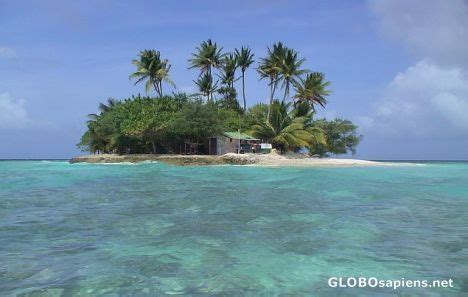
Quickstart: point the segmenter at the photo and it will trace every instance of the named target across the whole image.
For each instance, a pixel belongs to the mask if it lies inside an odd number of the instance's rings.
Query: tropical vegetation
[[[270,143],[282,152],[289,150],[296,150],[305,147],[311,150],[318,145],[326,145],[325,136],[322,129],[311,124],[312,116],[309,112],[309,106],[302,106],[306,111],[290,110],[291,103],[282,102],[275,100],[270,107],[270,121],[262,121],[252,126],[252,131],[253,135]]]
[[[174,86],[176,85],[173,82],[169,77],[169,72],[172,64],[169,64],[167,59],[162,60],[160,56],[160,52],[155,50],[142,50],[139,55],[139,59],[133,60],[133,64],[137,66],[137,71],[130,75],[130,78],[135,78],[138,80],[134,83],[137,84],[146,80],[145,88],[148,93],[153,87],[157,93],[159,97],[163,96],[163,92],[162,83],[164,81]]]
[[[208,139],[223,132],[241,130],[273,145],[279,152],[308,150],[311,155],[324,156],[338,154],[355,153],[362,136],[357,134],[357,126],[348,120],[340,119],[329,120],[316,119],[317,107],[325,108],[330,94],[330,83],[321,72],[308,70],[305,66],[306,60],[295,50],[278,41],[267,49],[267,55],[259,59],[255,68],[259,75],[259,80],[267,80],[269,88],[268,103],[258,103],[248,107],[246,92],[246,74],[255,62],[253,50],[244,46],[231,52],[227,52],[215,42],[209,39],[199,45],[189,61],[189,69],[199,69],[198,77],[193,80],[197,91],[191,94],[176,92],[176,87],[171,77],[171,65],[167,59],[163,59],[159,51],[152,49],[143,50],[133,62],[137,70],[129,76],[135,80],[135,84],[144,83],[147,96],[139,95],[120,100],[110,98],[104,103],[99,104],[98,113],[88,115],[87,129],[78,145],[81,149],[96,153],[189,153],[202,154],[208,151]],[[163,83],[172,87],[172,95],[163,92]],[[238,98],[237,88],[240,83],[242,98]],[[280,98],[275,97],[281,88]],[[149,95],[153,90],[157,96]]]

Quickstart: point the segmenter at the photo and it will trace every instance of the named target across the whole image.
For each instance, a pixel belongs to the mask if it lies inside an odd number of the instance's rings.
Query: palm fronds
[[[161,98],[163,96],[162,83],[164,81],[175,87],[174,82],[170,79],[169,74],[171,67],[167,59],[161,59],[160,52],[155,50],[142,50],[139,55],[139,59],[133,60],[133,64],[137,67],[137,71],[130,75],[130,78],[137,78],[135,85],[146,80],[145,88],[148,93],[154,88],[154,89]]]

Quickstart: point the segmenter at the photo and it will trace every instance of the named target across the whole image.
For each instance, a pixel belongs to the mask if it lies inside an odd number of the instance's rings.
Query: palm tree
[[[137,66],[137,71],[130,75],[130,78],[137,78],[135,85],[145,80],[147,80],[145,87],[148,93],[153,87],[160,97],[163,97],[162,82],[164,81],[170,84],[175,87],[174,83],[169,77],[169,73],[171,66],[167,59],[161,60],[160,52],[155,50],[144,50],[140,52],[138,60],[133,60],[133,64]]]
[[[253,60],[254,55],[248,47],[241,47],[241,50],[235,49],[235,55],[237,60],[237,64],[239,68],[240,67],[242,75],[241,74],[242,80],[242,88],[243,102],[244,112],[246,111],[246,107],[245,88],[245,73],[247,69],[254,62],[254,58]]]
[[[293,110],[290,114],[293,118],[300,118],[304,119],[304,129],[311,134],[316,136],[312,140],[311,145],[322,145],[326,143],[326,139],[324,130],[319,127],[314,123],[313,118],[315,112],[312,106],[307,102],[304,102],[297,104]]]
[[[323,108],[327,102],[326,98],[331,92],[326,88],[330,85],[330,81],[325,81],[325,77],[323,73],[318,72],[314,72],[306,75],[305,80],[299,83],[295,84],[296,93],[294,97],[297,103],[306,102],[311,105],[312,108],[315,112],[315,104],[320,104]]]
[[[273,146],[282,152],[286,150],[294,150],[301,147],[309,147],[318,143],[325,143],[325,138],[322,130],[312,126],[308,126],[312,118],[305,116],[294,117],[295,113],[288,113],[291,103],[280,102],[276,99],[271,106],[272,111],[270,120],[264,122],[253,126],[252,129],[253,135],[266,141],[271,142]]]
[[[99,114],[101,115],[91,114],[88,115],[89,120],[87,122],[88,131],[84,134],[82,138],[81,143],[88,147],[89,151],[94,153],[98,152],[99,153],[105,153],[109,151],[110,138],[107,133],[108,131],[99,123],[99,118],[103,113]]]
[[[286,100],[289,94],[291,84],[294,85],[298,83],[301,79],[301,75],[309,71],[305,69],[301,69],[302,64],[306,61],[304,58],[299,59],[298,54],[295,50],[287,48],[285,52],[281,65],[281,80],[283,81],[282,86],[284,89],[283,103]]]
[[[113,133],[109,136],[109,130],[104,123],[104,126],[99,121],[105,113],[109,112],[113,109],[122,102],[111,97],[107,99],[107,103],[99,103],[99,114],[88,114],[88,119],[87,123],[88,127],[88,130],[85,134],[86,142],[91,152],[108,152],[111,148],[117,146],[120,135]]]
[[[260,75],[260,79],[269,78],[270,94],[270,105],[268,113],[268,119],[270,118],[271,110],[271,106],[273,102],[277,84],[280,79],[282,68],[286,47],[280,42],[273,45],[273,49],[268,48],[268,56],[265,58],[261,58],[260,64],[257,70]]]
[[[212,78],[212,68],[217,68],[221,67],[224,55],[222,52],[223,47],[218,47],[217,43],[213,43],[211,39],[207,40],[202,42],[200,46],[196,48],[198,52],[192,54],[193,58],[189,60],[190,65],[189,69],[195,68],[199,68],[201,71],[200,76],[206,74]],[[212,93],[208,93],[208,100],[212,100]],[[207,89],[212,89],[211,87]]]
[[[107,105],[104,103],[100,103],[99,105],[99,109],[101,113],[103,113],[109,111],[115,107],[116,105],[120,103],[120,101],[115,99],[111,97],[110,96],[107,100]]]
[[[89,117],[88,123],[96,121],[99,117],[100,115],[113,109],[116,105],[120,103],[120,101],[111,97],[107,99],[107,105],[104,103],[99,103],[99,108],[100,114],[88,114],[88,119]]]
[[[211,75],[207,73],[204,73],[203,75],[199,77],[196,81],[194,81],[196,85],[197,85],[201,95],[206,96],[208,101],[212,100],[212,94],[217,91],[218,87],[218,82],[213,83],[213,80]]]
[[[227,54],[223,59],[223,63],[221,67],[219,76],[222,86],[216,90],[217,92],[222,95],[221,101],[218,101],[218,106],[227,109],[232,109],[237,111],[241,111],[239,103],[237,99],[237,92],[234,86],[234,82],[238,80],[236,77],[237,63],[237,57],[233,54]]]
[[[234,88],[234,82],[237,80],[235,76],[235,73],[237,69],[237,60],[236,56],[232,54],[229,54],[224,57],[223,62],[221,68],[221,72],[219,76],[221,80],[221,82],[230,88]]]

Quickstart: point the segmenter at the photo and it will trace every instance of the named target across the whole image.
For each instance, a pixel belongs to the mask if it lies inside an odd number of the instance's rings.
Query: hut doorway
[[[213,137],[214,138],[210,138],[209,149],[209,154],[212,155],[217,155],[217,138]]]

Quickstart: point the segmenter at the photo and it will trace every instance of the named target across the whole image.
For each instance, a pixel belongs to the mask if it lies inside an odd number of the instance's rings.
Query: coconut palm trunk
[[[284,95],[283,98],[283,103],[285,102],[289,94],[289,90],[290,86],[289,82],[286,82]]]
[[[276,90],[277,83],[275,82],[274,81],[273,86],[271,97],[271,101],[272,100],[274,99],[274,95]]]
[[[267,118],[268,122],[270,120],[271,110],[274,98],[274,96],[276,89],[276,83],[274,79],[272,78],[271,77],[270,88],[270,99],[268,111]]]
[[[156,145],[154,140],[151,141],[152,146],[153,154],[156,154]]]
[[[244,106],[244,112],[246,111],[246,107],[245,86],[245,73],[247,69],[254,61],[253,56],[254,58],[254,55],[248,47],[241,47],[241,49],[235,49],[235,57],[237,61],[237,66],[240,67],[242,74],[242,91]]]
[[[210,83],[209,94],[209,101],[213,102],[213,81],[212,72],[212,68],[210,65],[209,70]]]
[[[162,96],[160,88],[158,83],[157,82],[153,82],[153,85],[156,91],[160,97]]]
[[[246,110],[246,106],[245,89],[245,73],[246,72],[242,71],[242,89],[243,97],[244,113]]]

